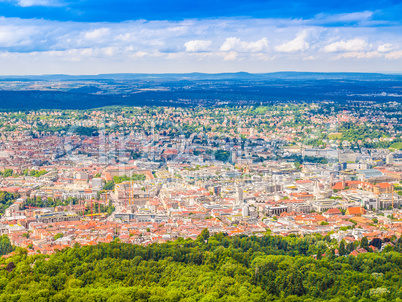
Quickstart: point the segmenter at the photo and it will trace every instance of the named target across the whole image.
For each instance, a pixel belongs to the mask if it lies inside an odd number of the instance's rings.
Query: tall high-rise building
[[[244,190],[240,187],[237,187],[236,190],[237,190],[236,193],[236,200],[238,205],[239,205],[244,202],[243,191]]]
[[[231,161],[232,163],[236,163],[237,158],[236,153],[236,151],[232,151],[231,157]]]
[[[249,216],[249,206],[246,204],[245,203],[242,207],[242,216],[245,217]]]

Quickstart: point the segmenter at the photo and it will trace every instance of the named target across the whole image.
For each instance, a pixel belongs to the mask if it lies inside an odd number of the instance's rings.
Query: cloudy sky
[[[67,74],[130,73],[144,72],[149,73],[182,72],[234,72],[315,71],[330,72],[345,71],[368,72],[402,72],[402,2],[387,0],[345,1],[330,1],[238,0],[164,0],[0,0],[0,74],[6,75],[63,73]]]

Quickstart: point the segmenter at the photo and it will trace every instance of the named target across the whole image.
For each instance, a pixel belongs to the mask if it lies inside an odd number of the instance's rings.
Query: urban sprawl
[[[399,103],[351,102],[339,104],[328,102],[251,107],[247,106],[212,108],[133,107],[106,108],[90,110],[53,110],[0,112],[0,233],[8,235],[12,244],[27,248],[30,254],[50,254],[69,246],[90,245],[117,240],[123,242],[143,245],[183,238],[196,239],[206,227],[212,233],[222,232],[229,235],[261,235],[266,234],[303,236],[317,233],[347,244],[347,252],[354,255],[391,246],[402,233],[402,146],[402,108]],[[353,244],[365,237],[372,243],[378,237],[383,245],[364,247]]]

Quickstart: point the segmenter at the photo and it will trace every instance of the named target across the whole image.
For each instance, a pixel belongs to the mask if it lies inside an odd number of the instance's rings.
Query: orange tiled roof
[[[326,211],[326,213],[331,214],[342,214],[340,210],[336,208],[332,209],[328,209],[330,210]]]
[[[379,183],[375,186],[377,186],[383,189],[390,187],[391,187],[391,184],[389,183]]]
[[[349,215],[361,215],[366,213],[365,209],[361,207],[351,207],[347,209],[346,214]]]

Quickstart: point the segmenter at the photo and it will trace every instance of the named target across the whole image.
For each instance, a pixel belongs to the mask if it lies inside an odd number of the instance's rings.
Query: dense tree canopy
[[[6,209],[11,205],[13,204],[15,200],[19,197],[19,194],[15,193],[15,194],[3,191],[0,191],[0,214],[3,214]]]
[[[14,249],[10,242],[9,238],[5,235],[1,236],[0,237],[0,255],[4,255],[8,254],[14,250]]]
[[[121,243],[115,241],[109,244],[69,248],[50,256],[42,255],[28,256],[25,250],[17,249],[15,256],[0,260],[3,268],[0,272],[0,301],[346,301],[401,301],[402,297],[401,285],[402,255],[395,251],[362,254],[356,257],[335,256],[328,247],[332,244],[327,238],[313,237],[299,238],[295,237],[255,236],[248,237],[242,236],[229,237],[222,234],[216,234],[207,238],[205,233],[196,240],[179,240],[163,244],[153,244],[146,247]],[[328,253],[318,260],[308,254],[317,251]]]
[[[121,182],[128,181],[144,181],[146,178],[146,176],[142,174],[133,174],[132,177],[126,176],[127,175],[119,176],[114,176],[113,178],[113,182],[116,184],[123,183]]]

